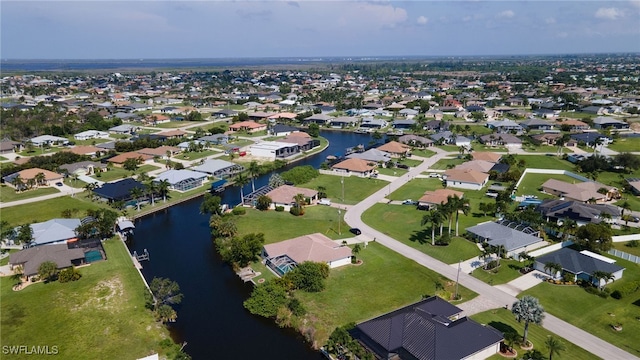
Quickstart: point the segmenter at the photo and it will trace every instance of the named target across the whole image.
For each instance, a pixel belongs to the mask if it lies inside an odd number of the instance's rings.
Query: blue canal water
[[[253,316],[244,309],[242,303],[250,294],[252,287],[250,283],[244,284],[231,268],[220,259],[213,246],[208,225],[208,216],[199,213],[201,197],[172,207],[136,221],[135,234],[130,241],[128,249],[142,253],[146,248],[150,254],[150,261],[143,262],[143,273],[148,282],[154,277],[167,277],[179,283],[184,299],[177,307],[178,319],[172,326],[172,335],[177,342],[188,342],[184,350],[195,359],[323,359],[320,353],[311,349],[296,332],[290,329],[279,329],[272,320]],[[322,152],[299,162],[294,165],[311,165],[317,168],[328,155],[343,155],[346,148],[362,144],[366,146],[371,140],[370,135],[343,132],[323,131],[321,135],[329,140],[330,146]],[[241,200],[239,188],[233,186],[225,189],[222,195],[223,203],[237,203]],[[267,184],[271,173],[256,179],[256,188]],[[244,189],[245,193],[252,191],[249,183]]]

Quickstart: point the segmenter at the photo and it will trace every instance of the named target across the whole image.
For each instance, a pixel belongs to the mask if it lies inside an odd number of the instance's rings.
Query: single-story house
[[[25,247],[29,247],[54,244],[66,244],[68,240],[75,239],[77,235],[75,231],[76,228],[81,225],[80,219],[68,219],[61,218],[57,219],[54,219],[39,223],[29,224],[32,230],[33,238],[29,244],[25,244]],[[20,230],[16,227],[15,231],[16,233]]]
[[[321,145],[320,140],[312,138],[308,133],[300,131],[296,132],[293,132],[285,137],[286,138],[279,139],[279,142],[293,144],[297,144],[299,147],[299,151],[307,151],[319,146]]]
[[[531,118],[520,123],[522,127],[528,130],[549,130],[554,128],[554,124],[551,123],[541,119],[535,118]]]
[[[365,160],[372,163],[385,164],[391,160],[391,155],[387,152],[373,148],[368,150],[361,153],[353,153],[347,156],[348,159],[355,158]]]
[[[542,203],[537,206],[537,209],[547,221],[560,222],[566,219],[570,219],[576,222],[579,227],[588,223],[598,223],[602,221],[615,222],[621,218],[621,211],[619,207],[606,204],[588,204],[580,201],[545,199]],[[603,218],[601,214],[607,214],[612,219]]]
[[[202,186],[207,179],[208,175],[202,172],[195,171],[184,169],[171,169],[157,175],[157,176],[153,181],[157,183],[165,180],[168,182],[171,189],[179,191],[185,191]]]
[[[135,151],[138,153],[144,155],[152,156],[154,158],[167,159],[167,152],[169,152],[172,156],[181,152],[183,150],[179,148],[171,146],[161,146],[157,148],[145,148]]]
[[[134,188],[138,188],[144,191],[145,187],[143,184],[132,178],[127,178],[114,182],[104,184],[100,187],[94,189],[93,192],[99,197],[109,202],[118,201],[127,201],[132,199],[131,190]]]
[[[502,157],[502,154],[491,152],[481,152],[475,151],[471,154],[474,160],[482,160],[491,162],[496,163],[498,163]]]
[[[302,120],[302,124],[307,125],[313,123],[323,126],[332,122],[333,117],[329,116],[325,114],[315,114]]]
[[[556,145],[556,141],[563,136],[561,133],[551,133],[547,132],[547,133],[538,134],[531,136],[533,139],[539,141],[541,144],[554,146]]]
[[[182,138],[186,136],[188,132],[178,129],[173,129],[175,130],[169,130],[157,133],[155,135],[164,137],[166,139]]]
[[[324,263],[328,264],[331,269],[351,263],[352,251],[348,246],[341,246],[324,235],[320,233],[314,233],[275,243],[264,245],[262,252],[262,256],[265,260],[265,264],[278,275],[281,276],[292,270],[299,264],[308,261]]]
[[[275,209],[275,207],[280,206],[284,207],[285,211],[289,211],[296,203],[295,199],[296,195],[301,194],[312,203],[318,198],[318,191],[310,189],[297,187],[289,185],[282,185],[272,190],[265,194],[267,196],[271,198],[272,202],[270,208]]]
[[[347,176],[354,175],[362,177],[367,177],[374,173],[375,166],[370,164],[372,162],[361,159],[354,158],[350,158],[345,160],[331,166],[332,170],[337,173],[346,174]]]
[[[250,146],[249,150],[252,156],[267,158],[271,160],[287,158],[296,155],[300,153],[300,146],[296,143],[291,143],[275,141],[264,141],[257,143]]]
[[[0,142],[0,154],[3,154],[17,152],[21,151],[21,150],[23,146],[21,142],[19,142],[8,140],[3,140],[1,141]]]
[[[470,227],[466,229],[472,238],[480,242],[486,242],[490,245],[495,246],[504,246],[507,257],[511,257],[524,251],[531,250],[546,244],[539,236],[539,232],[529,227],[517,223],[513,223],[506,221],[502,221],[502,223],[492,222],[483,223]]]
[[[66,138],[48,135],[43,135],[36,137],[32,138],[29,140],[33,145],[38,147],[48,145],[65,145],[69,143],[69,140]]]
[[[416,121],[411,119],[400,119],[398,120],[394,120],[392,123],[392,128],[397,129],[411,129],[416,123]]]
[[[59,270],[84,263],[85,257],[84,250],[80,248],[69,249],[66,244],[56,244],[58,245],[39,246],[26,249],[10,254],[9,260],[9,264],[12,269],[17,266],[21,266],[24,277],[30,277],[37,275],[40,264],[49,261],[54,262]]]
[[[588,146],[594,146],[595,143],[601,138],[604,144],[606,137],[596,132],[583,132],[585,133],[574,134],[570,135],[571,139],[572,139],[579,143],[582,142],[586,144]]]
[[[481,143],[490,146],[504,146],[508,148],[522,148],[522,141],[517,137],[513,135],[506,133],[501,134],[490,134],[481,136],[479,140]]]
[[[399,136],[398,141],[401,143],[417,147],[426,147],[433,146],[434,141],[425,137],[410,134],[408,135]]]
[[[212,112],[212,116],[213,116],[217,118],[221,118],[232,117],[237,114],[237,111],[229,109],[222,109],[214,112]]]
[[[377,359],[409,359],[422,360],[445,359],[484,359],[499,353],[500,345],[504,338],[503,334],[490,326],[485,326],[466,317],[458,317],[463,310],[438,297],[434,296],[416,303],[377,317],[359,324],[348,333]]]
[[[358,118],[350,116],[342,116],[334,118],[330,121],[331,125],[331,127],[336,128],[342,128],[351,127],[357,125],[358,121],[359,121]]]
[[[497,164],[492,162],[483,160],[471,160],[473,161],[468,161],[458,165],[454,168],[460,170],[471,169],[480,172],[484,173],[488,173]]]
[[[630,125],[626,122],[610,117],[606,117],[600,116],[593,119],[594,128],[599,129],[613,128],[616,129],[629,129]]]
[[[107,171],[108,168],[106,164],[90,161],[83,161],[70,164],[65,164],[60,166],[59,169],[62,170],[68,174],[85,175],[91,175],[97,172]]]
[[[206,143],[214,145],[223,145],[228,143],[229,141],[229,135],[225,134],[213,134],[215,135],[210,135],[204,136],[198,139],[198,141],[202,143]],[[187,147],[188,149],[188,144]]]
[[[484,173],[471,169],[450,169],[444,172],[443,179],[445,180],[448,187],[453,187],[474,190],[479,190],[486,185],[489,179],[489,174]]]
[[[625,179],[631,190],[635,195],[640,195],[640,179],[636,178],[628,178],[626,179]]]
[[[579,120],[573,119],[565,119],[557,124],[560,127],[565,126],[569,127],[569,130],[573,132],[574,131],[579,131],[588,130],[590,126],[586,123]]]
[[[98,156],[102,153],[106,153],[106,149],[103,149],[96,146],[88,145],[77,145],[79,146],[70,147],[72,148],[62,150],[62,151],[66,151],[79,155],[85,155],[93,157]]]
[[[374,129],[380,129],[384,128],[389,124],[384,119],[368,118],[363,118],[361,123],[360,126],[361,128]]]
[[[386,152],[390,154],[390,156],[396,158],[410,155],[411,148],[407,145],[400,143],[396,141],[391,141],[376,148],[379,150]]]
[[[463,192],[453,190],[449,189],[438,189],[434,191],[426,191],[423,196],[419,199],[417,204],[418,208],[423,209],[429,210],[435,206],[439,205],[443,205],[447,203],[450,196],[453,197],[463,198],[464,194]]]
[[[4,183],[15,188],[17,186],[13,184],[14,179],[18,177],[22,180],[23,184],[18,186],[22,187],[17,190],[22,190],[26,189],[28,182],[32,179],[35,181],[33,186],[53,186],[54,183],[62,181],[64,177],[63,175],[47,170],[39,168],[30,168],[8,175],[3,178]],[[41,183],[38,185],[38,174],[43,174],[44,176]]]
[[[138,128],[136,126],[128,124],[123,124],[108,129],[108,131],[112,133],[123,134],[131,134],[135,132]]]
[[[493,129],[498,133],[515,133],[519,134],[523,132],[523,129],[521,125],[517,123],[512,120],[497,120],[495,121],[488,121],[486,125],[488,128]]]
[[[572,200],[584,202],[588,202],[593,199],[597,202],[602,202],[617,198],[620,196],[617,189],[594,181],[579,182],[574,184],[554,179],[550,179],[541,185],[543,190],[546,193]],[[600,189],[604,189],[607,191],[603,194],[599,192]]]
[[[607,284],[603,278],[599,282],[592,276],[594,272],[599,271],[613,274],[613,281],[621,279],[623,275],[624,268],[615,264],[615,260],[587,251],[583,251],[579,252],[569,248],[562,248],[562,249],[537,257],[534,265],[535,269],[544,272],[549,273],[545,268],[545,264],[552,263],[559,264],[562,268],[562,273],[569,273],[574,275],[574,281],[579,279],[590,282],[597,286],[602,286]],[[555,278],[562,274],[551,274]]]
[[[149,163],[153,162],[154,156],[139,153],[139,152],[134,151],[132,152],[128,152],[120,154],[106,160],[116,166],[122,167],[127,160],[131,158],[135,159],[139,159],[143,163]]]
[[[448,131],[450,126],[449,122],[444,121],[440,120],[431,120],[426,122],[425,121],[423,128],[426,130],[439,132],[444,131]]]
[[[276,124],[268,130],[268,133],[273,136],[285,136],[289,135],[294,132],[298,132],[300,130],[297,128],[292,126],[281,124]]]
[[[254,121],[248,120],[250,121],[244,121],[233,124],[229,126],[229,130],[234,132],[241,131],[245,131],[249,133],[252,133],[265,130],[267,129],[267,125],[265,124],[258,123]]]
[[[221,178],[228,178],[244,170],[243,166],[235,163],[223,160],[217,159],[210,159],[199,165],[192,168],[192,170],[209,174],[210,175]]]
[[[86,140],[102,138],[109,138],[109,134],[110,133],[101,131],[93,130],[86,130],[88,131],[81,132],[74,135],[75,140]]]

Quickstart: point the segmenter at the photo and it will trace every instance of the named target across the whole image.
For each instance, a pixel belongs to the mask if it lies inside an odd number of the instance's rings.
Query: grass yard
[[[319,205],[305,207],[305,215],[297,217],[292,215],[288,212],[276,212],[275,210],[263,211],[247,208],[246,214],[241,216],[236,216],[237,222],[238,234],[241,236],[249,233],[260,232],[265,235],[265,244],[273,243],[312,233],[321,233],[332,239],[343,239],[355,236],[349,232],[349,226],[342,220],[339,230],[338,222],[339,218],[344,216],[344,210],[339,216],[337,208]],[[285,221],[287,226],[282,226]]]
[[[78,209],[78,214],[84,215],[87,209],[98,209],[107,206],[102,203],[89,201],[84,195],[78,195],[74,197],[67,196],[9,207],[2,209],[2,220],[6,221],[10,224],[16,226],[32,222],[40,222],[61,217],[61,212],[66,209]]]
[[[59,192],[58,188],[52,187],[45,187],[28,190],[20,192],[16,192],[15,189],[5,185],[1,185],[0,188],[0,196],[1,202],[5,203],[10,202],[26,199],[37,197],[45,195],[54,194]]]
[[[90,146],[108,142],[113,141],[113,139],[107,138],[102,138],[83,140],[77,140],[72,137],[74,136],[68,136],[69,140],[73,142],[78,146],[83,145]]]
[[[100,177],[93,175],[91,177],[98,180],[105,182],[109,182],[120,179],[129,177],[135,174],[145,173],[153,170],[157,170],[159,168],[156,166],[147,164],[141,166],[134,172],[132,172],[120,167],[111,167],[108,171],[100,173]]]
[[[393,176],[401,176],[408,172],[409,171],[405,169],[395,168],[378,168],[376,169],[380,174],[384,175]]]
[[[561,158],[556,156],[538,155],[516,155],[516,160],[524,159],[526,163],[525,167],[530,168],[554,169],[567,170],[574,171],[574,165],[567,161]]]
[[[13,281],[4,280],[0,286],[2,295],[1,314],[2,333],[1,338],[3,344],[12,345],[27,344],[57,346],[60,359],[117,359],[140,358],[157,351],[161,348],[160,341],[169,337],[168,331],[153,319],[153,315],[144,307],[144,284],[132,264],[127,250],[119,240],[113,239],[103,243],[109,259],[80,269],[82,276],[80,280],[68,283],[53,282],[46,284],[41,283],[30,286],[18,292],[12,291]],[[12,359],[30,358],[25,356],[11,356]]]
[[[202,122],[194,121],[169,121],[171,122],[161,123],[156,125],[157,128],[166,129],[170,129],[184,127],[200,123],[203,126],[207,124],[203,121]]]
[[[480,268],[473,271],[472,276],[477,278],[486,283],[492,285],[505,284],[521,276],[519,270],[523,267],[523,263],[510,259],[500,259],[500,266],[495,273],[491,270],[487,271]]]
[[[344,201],[342,199],[342,189],[341,180],[343,177],[339,176],[321,174],[316,178],[305,184],[301,184],[298,186],[317,190],[318,186],[324,186],[326,189],[327,197],[336,203],[342,203],[352,205],[358,203],[390,183],[379,179],[353,177],[344,177]]]
[[[559,116],[562,117],[578,119],[591,119],[596,117],[599,115],[594,114],[578,112],[568,112],[564,111],[566,112],[560,112]]]
[[[612,243],[612,248],[621,251],[640,257],[640,246],[638,247],[633,247],[625,246],[630,242],[616,242]]]
[[[551,195],[542,193],[540,190],[543,183],[550,179],[554,179],[571,183],[579,182],[579,181],[567,175],[561,174],[538,174],[528,173],[524,178],[518,187],[517,192],[518,195],[535,195],[542,199],[545,198],[556,198],[556,196]]]
[[[336,327],[352,322],[360,322],[421,300],[422,296],[435,294],[437,281],[445,286],[444,296],[453,294],[455,286],[453,282],[426,268],[376,243],[370,243],[367,247],[362,249],[358,256],[363,262],[361,266],[349,265],[331,270],[326,289],[319,293],[296,292],[296,296],[301,300],[308,312],[307,317],[316,329],[315,338],[318,344],[324,344],[330,334]],[[459,291],[463,301],[471,300],[476,294],[461,286]]]
[[[551,153],[555,154],[557,151],[557,147],[548,145],[532,146],[524,146],[523,144],[523,150],[527,152],[542,153]]]
[[[640,144],[638,144],[637,138],[619,138],[614,140],[613,144],[608,145],[607,147],[612,150],[619,152],[636,152],[640,151]]]
[[[544,343],[548,336],[553,336],[562,341],[566,347],[566,351],[560,352],[560,354],[554,356],[554,359],[569,360],[577,360],[598,359],[598,357],[592,354],[570,342],[553,334],[540,326],[530,324],[528,338],[534,344],[534,349],[539,350],[544,356],[548,355],[548,351]],[[497,309],[484,312],[471,316],[472,319],[482,324],[486,324],[491,326],[502,332],[516,332],[521,335],[523,334],[523,324],[516,321],[513,315],[509,310],[503,309]],[[527,351],[522,350],[516,345],[513,346],[518,353],[518,359]],[[500,355],[497,354],[487,359],[494,360],[506,359]]]
[[[461,237],[453,237],[452,242],[447,246],[431,246],[431,232],[429,227],[420,225],[422,218],[427,212],[417,210],[414,206],[382,204],[375,204],[363,214],[363,221],[373,228],[386,234],[407,245],[417,249],[443,262],[450,264],[478,256],[481,252],[475,244]],[[466,227],[471,226],[470,221],[476,222],[477,218],[462,215],[459,222],[459,226],[463,233]],[[447,223],[443,231],[447,231]],[[437,228],[436,237],[438,232]]]
[[[415,148],[411,150],[412,155],[428,158],[436,154],[436,152],[426,149],[419,149]]]
[[[525,291],[520,295],[531,295],[538,298],[546,311],[580,328],[637,356],[640,355],[640,343],[638,339],[640,335],[640,292],[626,296],[619,300],[614,299],[610,297],[605,299],[588,293],[578,286],[562,286],[550,284],[545,282]],[[629,262],[609,255],[603,254],[616,260],[617,264],[625,268],[623,278],[607,286],[613,291],[633,281],[640,281],[640,265]],[[611,325],[619,322],[623,324],[623,330],[619,332],[612,330]]]
[[[217,154],[221,153],[220,152],[219,150],[203,150],[205,151],[197,152],[188,152],[180,153],[182,154],[175,156],[179,159],[184,160],[193,160],[198,159]]]
[[[454,145],[440,145],[436,147],[449,152],[457,152],[459,151],[459,147]]]
[[[9,160],[9,159],[2,156],[0,156],[0,161],[5,161]]]
[[[398,189],[390,194],[387,198],[391,200],[400,200],[411,199],[416,201],[424,195],[425,191],[430,190],[434,190],[442,188],[442,181],[437,178],[414,178]]]
[[[438,161],[430,167],[430,169],[439,170],[444,170],[448,169],[457,165],[459,165],[466,161],[466,160],[462,159],[454,158],[452,159],[442,159]]]

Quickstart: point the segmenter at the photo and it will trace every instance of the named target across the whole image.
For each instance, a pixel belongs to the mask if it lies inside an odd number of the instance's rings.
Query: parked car
[[[635,216],[630,215],[626,215],[622,217],[622,220],[625,221],[633,222],[635,223],[640,222],[640,218]]]
[[[325,205],[330,206],[331,204],[331,200],[327,198],[323,198],[318,201],[319,206],[320,205]]]
[[[55,185],[59,187],[62,187],[63,185],[63,183],[61,182],[56,182]]]
[[[440,178],[441,176],[440,174],[436,173],[430,173],[429,176],[429,178]]]
[[[405,164],[397,164],[397,168],[404,169],[409,169],[409,166]]]
[[[411,199],[407,199],[403,201],[402,204],[407,205],[414,205],[417,203]]]
[[[360,235],[362,233],[360,229],[356,228],[351,228],[349,231],[352,233],[356,235]]]

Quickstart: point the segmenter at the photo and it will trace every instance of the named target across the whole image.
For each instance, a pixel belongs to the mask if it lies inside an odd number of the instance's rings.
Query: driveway
[[[505,284],[495,285],[494,287],[514,296],[516,296],[520,293],[539,284],[549,277],[548,275],[542,272],[535,270],[526,274],[515,279],[510,282]]]

